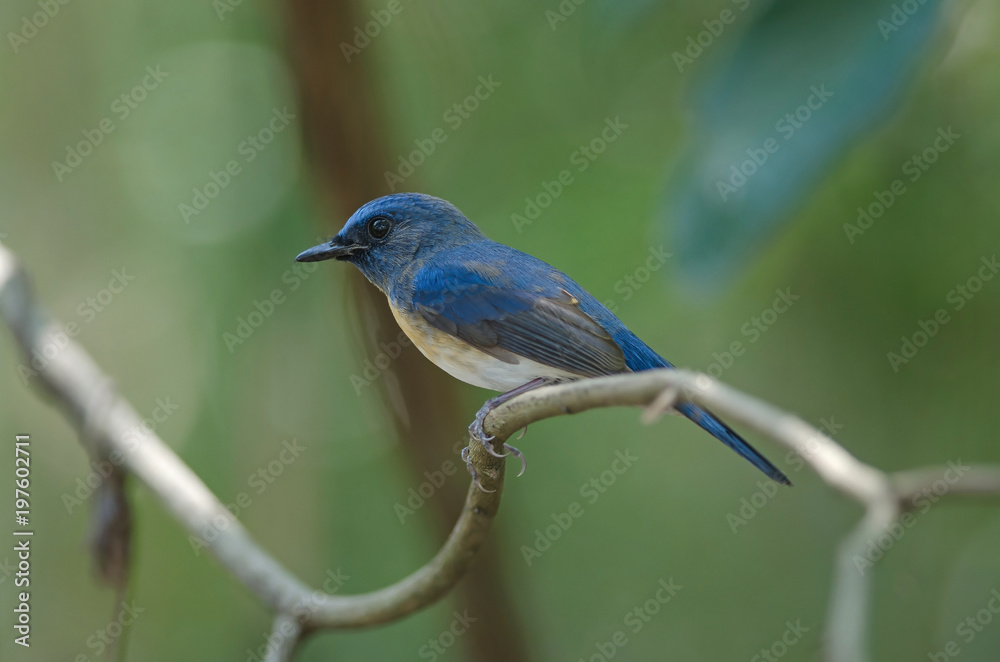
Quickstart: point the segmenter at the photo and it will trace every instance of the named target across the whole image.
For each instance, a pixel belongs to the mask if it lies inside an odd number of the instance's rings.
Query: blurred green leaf
[[[898,100],[934,32],[941,4],[936,0],[907,0],[903,2],[852,0],[838,3],[792,0],[779,0],[758,16],[741,41],[701,84],[693,107],[695,121],[689,145],[673,173],[663,214],[673,230],[683,273],[700,287],[720,287],[773,235],[818,184],[841,153],[869,129],[884,119]],[[736,10],[731,24],[714,24],[716,34],[695,34],[676,61],[683,74],[700,64],[698,60],[739,24],[740,11]]]

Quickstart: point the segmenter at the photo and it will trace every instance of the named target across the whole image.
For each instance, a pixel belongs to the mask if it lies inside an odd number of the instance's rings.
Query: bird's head
[[[484,239],[480,230],[449,202],[432,196],[416,193],[402,193],[381,197],[365,204],[354,213],[338,234],[328,241],[300,253],[296,258],[299,263],[334,259],[347,261],[356,265],[372,283],[387,292],[393,278],[415,266],[420,266],[424,259],[442,250]]]

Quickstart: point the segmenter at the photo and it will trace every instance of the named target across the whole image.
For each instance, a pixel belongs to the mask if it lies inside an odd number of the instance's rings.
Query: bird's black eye
[[[384,238],[388,233],[390,229],[390,221],[380,216],[369,221],[367,228],[369,233],[373,238],[378,239]]]

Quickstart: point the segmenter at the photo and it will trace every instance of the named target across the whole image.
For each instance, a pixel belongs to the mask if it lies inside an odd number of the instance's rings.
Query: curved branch
[[[397,583],[374,592],[351,596],[335,596],[312,590],[264,551],[186,464],[155,433],[147,433],[135,444],[135,430],[142,429],[139,413],[115,390],[112,382],[81,347],[69,338],[35,301],[26,277],[13,254],[0,242],[0,313],[13,331],[26,357],[44,353],[48,364],[37,372],[38,379],[81,431],[90,453],[101,458],[118,457],[121,467],[144,483],[189,534],[200,539],[209,530],[216,537],[206,546],[233,575],[277,614],[296,615],[304,630],[323,628],[354,628],[371,626],[400,618],[429,605],[446,594],[464,574],[486,535],[499,507],[504,475],[504,463],[476,447],[471,455],[485,486],[496,491],[488,493],[470,487],[465,506],[447,541],[431,561]]]
[[[365,594],[341,597],[311,590],[261,548],[196,475],[153,432],[144,436],[140,444],[127,443],[127,433],[139,427],[140,417],[81,347],[67,338],[33,299],[26,278],[11,252],[0,243],[0,311],[28,357],[49,347],[62,347],[37,375],[79,428],[91,454],[105,458],[117,451],[123,468],[138,476],[193,537],[212,527],[218,535],[208,546],[223,565],[277,614],[275,628],[290,627],[290,639],[271,652],[271,660],[289,660],[300,638],[313,630],[368,627],[405,617],[444,596],[462,577],[485,538],[498,509],[503,488],[504,464],[474,444],[471,458],[486,488],[497,490],[488,494],[470,485],[462,513],[441,550],[423,567],[391,586]],[[679,399],[703,405],[799,454],[826,483],[865,507],[865,516],[839,546],[826,632],[826,657],[833,662],[863,662],[866,658],[871,574],[855,563],[869,545],[931,492],[936,496],[1000,496],[1000,468],[955,465],[888,474],[855,458],[845,448],[797,417],[698,373],[666,369],[591,379],[535,389],[502,404],[486,418],[485,427],[498,447],[513,433],[535,421],[599,407],[645,406],[645,419],[655,419]]]

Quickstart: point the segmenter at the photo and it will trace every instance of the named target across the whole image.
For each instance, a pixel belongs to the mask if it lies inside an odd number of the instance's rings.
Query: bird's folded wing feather
[[[439,267],[425,267],[415,276],[413,300],[417,311],[429,324],[507,363],[517,363],[520,357],[583,376],[608,375],[627,370],[623,352],[603,327],[580,309],[577,299],[551,279],[532,282],[529,288],[505,278],[491,265],[464,264]]]

